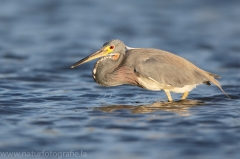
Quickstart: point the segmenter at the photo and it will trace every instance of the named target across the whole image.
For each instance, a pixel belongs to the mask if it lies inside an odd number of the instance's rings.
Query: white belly
[[[149,77],[150,78],[137,78],[138,81],[140,85],[145,86],[143,87],[149,90],[157,91],[165,89],[163,90],[169,90],[171,92],[180,93],[189,92],[193,89],[196,88],[197,84],[193,85],[186,85],[183,87],[174,87],[170,85],[167,85],[161,84],[153,79]]]
[[[193,89],[196,88],[197,85],[186,85],[183,87],[176,87],[172,89],[168,90],[172,92],[179,93],[189,92]]]

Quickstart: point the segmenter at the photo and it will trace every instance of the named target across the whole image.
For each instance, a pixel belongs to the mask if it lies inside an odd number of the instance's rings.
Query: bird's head
[[[126,50],[126,46],[122,41],[115,39],[107,42],[103,45],[101,49],[94,53],[86,57],[81,60],[80,60],[71,66],[71,68],[74,68],[82,64],[90,61],[94,59],[106,56],[112,56],[113,61],[118,59],[120,54],[124,54]]]

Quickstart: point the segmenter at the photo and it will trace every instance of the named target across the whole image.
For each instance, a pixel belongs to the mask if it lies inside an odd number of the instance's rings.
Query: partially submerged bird
[[[173,102],[170,92],[183,93],[181,100],[182,99],[186,99],[190,91],[198,85],[201,84],[211,85],[210,82],[214,84],[220,88],[226,96],[230,98],[223,90],[220,85],[220,83],[214,78],[220,78],[218,75],[205,71],[199,68],[190,62],[183,58],[172,53],[157,49],[149,48],[132,48],[128,47],[120,40],[115,39],[109,41],[105,43],[101,49],[94,53],[86,57],[72,65],[71,68],[74,68],[82,64],[97,58],[100,58],[96,63],[93,69],[92,74],[95,82],[103,86],[115,86],[119,85],[128,84],[138,86],[146,89],[155,91],[164,90],[167,96],[169,102]]]

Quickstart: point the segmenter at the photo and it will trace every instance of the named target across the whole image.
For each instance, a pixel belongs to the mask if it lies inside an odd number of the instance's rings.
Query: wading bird
[[[211,82],[220,88],[226,96],[230,98],[223,90],[220,85],[220,83],[214,78],[219,78],[219,76],[215,74],[205,71],[199,68],[190,62],[183,58],[172,53],[161,50],[150,48],[134,48],[128,47],[120,40],[115,39],[109,41],[105,43],[101,49],[94,53],[86,57],[72,65],[71,68],[74,68],[82,64],[97,58],[100,58],[96,63],[93,69],[92,74],[95,82],[103,86],[115,86],[119,85],[128,84],[138,86],[150,90],[155,91],[164,90],[167,96],[169,102],[173,102],[170,92],[183,93],[181,100],[182,99],[186,99],[190,91],[198,85],[201,84],[211,85],[210,82]]]

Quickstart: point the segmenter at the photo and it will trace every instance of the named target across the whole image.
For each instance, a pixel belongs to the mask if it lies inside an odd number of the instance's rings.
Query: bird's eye
[[[114,46],[111,46],[108,48],[113,49],[114,49]]]

